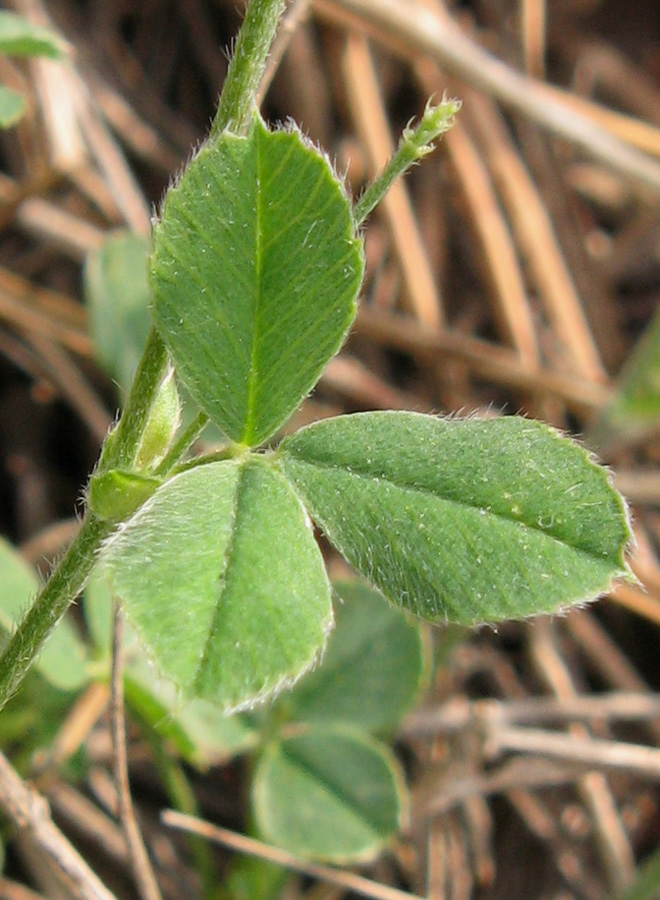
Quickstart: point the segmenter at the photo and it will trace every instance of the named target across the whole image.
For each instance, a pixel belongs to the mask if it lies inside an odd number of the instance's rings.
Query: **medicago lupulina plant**
[[[416,128],[407,129],[388,167],[353,206],[328,160],[293,127],[271,131],[255,109],[254,96],[285,0],[251,0],[210,135],[166,197],[154,229],[150,265],[154,325],[122,417],[107,438],[87,492],[88,506],[81,531],[10,641],[0,662],[0,703],[8,699],[44,640],[101,559],[112,587],[157,666],[185,695],[210,699],[229,711],[273,695],[315,663],[332,625],[331,588],[310,522],[316,523],[351,565],[395,604],[432,622],[476,623],[552,611],[597,595],[626,570],[624,551],[631,535],[624,502],[586,451],[544,424],[519,418],[451,420],[409,412],[362,413],[321,421],[269,445],[339,350],[354,319],[365,264],[360,228],[393,180],[432,148],[434,140],[450,125],[457,103],[428,107]],[[209,418],[221,428],[229,442],[213,456],[186,461],[188,450]],[[188,428],[180,429],[176,373],[202,411]]]

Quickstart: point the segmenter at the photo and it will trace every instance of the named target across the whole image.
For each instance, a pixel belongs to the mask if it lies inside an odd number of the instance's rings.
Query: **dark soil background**
[[[327,150],[355,193],[380,168],[405,124],[422,111],[428,95],[448,93],[465,102],[456,127],[372,217],[366,236],[368,271],[356,330],[292,424],[343,411],[389,408],[488,415],[523,411],[580,436],[588,434],[615,390],[617,376],[656,309],[660,295],[660,14],[653,0],[487,0],[442,4],[441,0],[316,0],[291,3],[262,109],[271,122],[293,119]],[[438,900],[599,900],[616,897],[635,880],[636,867],[660,845],[660,764],[654,755],[645,766],[625,756],[628,745],[643,745],[658,753],[660,571],[657,556],[660,521],[660,446],[653,431],[632,443],[624,436],[602,451],[633,508],[638,542],[631,564],[645,586],[622,585],[588,610],[462,635],[399,741],[413,795],[409,829],[368,873],[375,879]],[[118,404],[114,386],[95,361],[81,290],[83,260],[116,228],[146,233],[164,190],[207,131],[226,70],[226,54],[241,20],[241,0],[15,0],[5,6],[59,30],[71,46],[71,65],[0,60],[0,79],[29,95],[29,113],[17,128],[0,136],[0,531],[45,569],[74,533],[85,483]],[[78,742],[96,762],[94,784],[56,774],[38,786],[51,800],[63,828],[121,898],[136,896],[127,862],[110,854],[85,802],[103,807],[105,720],[102,707]],[[165,798],[140,729],[130,726],[130,760],[136,802],[166,899],[196,897],[195,877],[184,844],[156,820]],[[248,827],[243,767],[235,764],[192,776],[207,818],[238,830]],[[45,882],[38,851],[10,852],[0,898],[69,897]],[[322,898],[344,896],[338,889],[292,875],[280,896]],[[612,747],[613,757],[582,759],[580,747],[588,734]],[[633,723],[621,724],[621,691],[647,704]],[[567,737],[565,758],[551,758],[542,736],[550,729]],[[536,738],[535,746],[515,744],[523,727]],[[226,850],[216,851],[223,872],[234,857]],[[455,29],[469,42],[456,59]],[[480,48],[503,62],[493,70]],[[435,27],[420,24],[422,6]],[[551,716],[536,700],[553,701]]]

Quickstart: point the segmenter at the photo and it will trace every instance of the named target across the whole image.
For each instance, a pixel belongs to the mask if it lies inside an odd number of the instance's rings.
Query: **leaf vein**
[[[484,514],[539,534],[546,538],[585,556],[591,560],[605,561],[608,557],[584,548],[565,540],[548,530],[518,518],[508,516],[500,511],[491,509],[439,493],[422,486],[398,483],[384,475],[378,476],[356,471],[355,469],[330,463],[312,462],[289,455],[291,460],[297,465],[301,465],[316,469],[342,472],[353,478],[370,483],[379,482],[406,493],[416,494],[431,498],[435,500],[474,511],[485,509]]]

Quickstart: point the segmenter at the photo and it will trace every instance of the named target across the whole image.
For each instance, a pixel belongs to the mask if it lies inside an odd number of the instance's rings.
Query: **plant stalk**
[[[88,513],[78,534],[61,560],[13,635],[0,659],[0,709],[4,706],[20,685],[43,644],[66,611],[70,604],[85,586],[96,560],[100,544],[111,532],[114,526]]]
[[[169,365],[167,350],[158,332],[152,327],[124,410],[118,423],[114,430],[110,432],[102,450],[97,470],[101,472],[115,468],[129,470],[133,468],[143,435]]]
[[[93,567],[101,544],[114,528],[113,521],[104,521],[88,512],[77,536],[55,569],[34,603],[12,636],[0,660],[0,709],[4,706],[22,682],[32,663],[48,636],[85,585]],[[109,435],[101,453],[98,470],[117,468],[131,469],[139,449],[141,439],[169,363],[166,349],[159,335],[152,329],[124,412],[117,426]]]
[[[286,0],[250,0],[243,24],[239,33],[220,99],[217,113],[211,127],[210,139],[215,140],[226,129],[236,134],[245,134],[249,127],[255,107],[260,80],[264,72],[268,55],[275,36],[278,24],[286,5]]]
[[[0,709],[5,705],[23,680],[45,640],[83,588],[92,570],[101,544],[114,528],[114,523],[100,519],[88,510],[80,531],[10,640],[0,659]],[[211,131],[211,140],[228,127],[238,134],[247,132],[255,106],[257,90],[286,0],[251,0],[236,45]],[[97,471],[102,472],[116,468],[131,471],[134,467],[143,436],[169,364],[167,350],[158,332],[152,327],[125,409],[117,425],[109,434],[102,449]],[[202,423],[202,413],[196,426]]]
[[[201,434],[208,423],[210,419],[207,413],[203,412],[199,412],[196,417],[173,444],[167,454],[154,471],[154,475],[166,477],[174,467],[182,461],[194,443]]]
[[[444,99],[439,105],[427,107],[418,124],[414,127],[406,128],[397,149],[376,179],[367,187],[354,206],[353,215],[357,227],[361,226],[372,211],[378,205],[394,182],[400,178],[421,159],[433,150],[435,141],[452,126],[456,114],[460,108],[460,102]]]

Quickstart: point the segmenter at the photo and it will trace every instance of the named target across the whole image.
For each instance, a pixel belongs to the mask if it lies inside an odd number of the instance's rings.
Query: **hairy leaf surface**
[[[158,673],[145,655],[144,648],[135,631],[128,623],[124,623],[122,648],[126,706],[142,723],[167,740],[180,756],[189,764],[205,767],[222,764],[235,755],[254,747],[258,739],[258,733],[248,714],[226,715],[221,708],[209,701],[197,698],[183,702],[173,683],[165,679]],[[85,620],[95,646],[97,671],[104,662],[110,674],[113,623],[113,600],[109,585],[101,570],[97,566],[85,589],[82,604]]]
[[[391,599],[423,618],[471,623],[549,612],[574,602],[587,600],[607,589],[613,576],[625,573],[624,553],[631,534],[623,500],[610,484],[607,472],[592,462],[585,450],[542,423],[519,418],[447,420],[413,413],[385,412],[339,417],[314,424],[283,441],[280,452],[284,469],[305,501],[313,517],[348,560]]]
[[[150,274],[154,291],[153,312],[159,329],[192,396],[232,440],[257,447],[282,425],[317,381],[326,363],[337,352],[355,315],[363,268],[362,242],[355,236],[349,200],[326,159],[304,141],[297,130],[270,132],[258,118],[247,137],[226,133],[200,150],[176,186],[169,190],[155,234]]]
[[[160,670],[186,694],[213,700],[226,708],[237,708],[272,693],[313,664],[332,622],[330,591],[323,561],[300,501],[284,477],[258,457],[211,463],[180,473],[160,488],[106,546],[104,557],[111,584]]]

